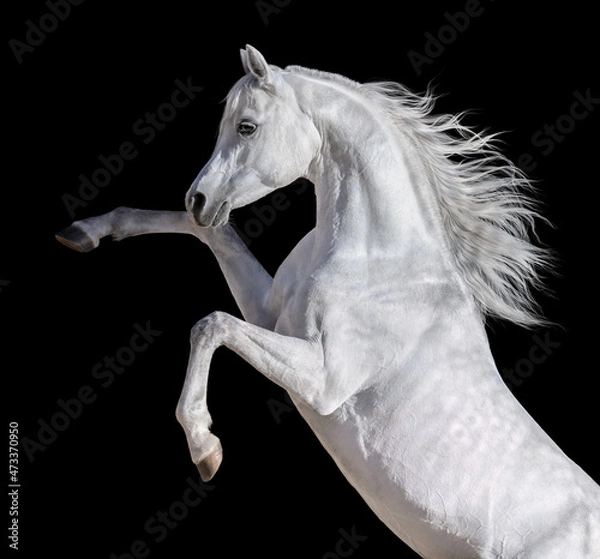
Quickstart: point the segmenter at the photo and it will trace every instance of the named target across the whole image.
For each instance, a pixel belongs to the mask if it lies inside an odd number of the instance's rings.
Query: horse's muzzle
[[[204,227],[224,226],[229,220],[229,216],[231,209],[231,205],[228,201],[224,201],[215,211],[211,209],[207,203],[207,196],[200,192],[197,192],[190,197],[187,206],[189,211],[197,225]]]

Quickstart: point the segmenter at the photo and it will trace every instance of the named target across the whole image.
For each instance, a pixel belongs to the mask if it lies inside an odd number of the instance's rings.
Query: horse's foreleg
[[[108,213],[77,221],[56,235],[57,240],[68,247],[80,252],[88,252],[98,246],[101,238],[109,236],[118,241],[128,237],[152,233],[184,233],[194,235],[209,246],[217,259],[233,295],[244,317],[250,322],[272,328],[272,313],[267,308],[267,302],[272,282],[272,278],[252,254],[231,226],[204,228],[194,223],[186,211],[155,211],[120,207]]]
[[[203,480],[208,481],[219,468],[222,453],[220,442],[210,431],[211,420],[206,401],[206,391],[210,362],[215,349],[223,345],[232,350],[272,381],[289,391],[315,410],[328,413],[335,395],[331,394],[323,364],[322,352],[319,344],[296,338],[284,336],[248,323],[222,312],[216,312],[203,319],[193,328],[191,336],[191,353],[185,383],[177,408],[177,417],[186,434],[192,459],[198,468]]]
[[[206,242],[217,259],[230,290],[245,319],[254,324],[267,328],[275,328],[275,318],[278,314],[269,308],[269,297],[273,280],[271,276],[251,252],[231,226],[211,228],[206,232]]]
[[[193,223],[186,211],[159,211],[135,209],[120,207],[106,214],[77,221],[56,235],[57,240],[68,247],[80,252],[88,252],[97,247],[102,238],[109,236],[116,240],[121,240],[128,237],[152,233],[185,233],[194,235],[202,239],[202,228]]]

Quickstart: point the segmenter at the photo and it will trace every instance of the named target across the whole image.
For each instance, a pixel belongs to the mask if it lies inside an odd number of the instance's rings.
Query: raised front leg
[[[211,418],[207,407],[206,394],[209,368],[213,353],[219,346],[227,346],[268,378],[320,413],[328,413],[337,407],[335,386],[331,385],[324,368],[322,348],[319,343],[281,335],[248,323],[222,312],[215,312],[196,324],[191,333],[191,353],[185,383],[177,408],[176,415],[186,434],[192,460],[197,466],[204,481],[211,479],[221,463],[222,449],[218,438],[210,432]]]
[[[266,307],[273,279],[256,259],[230,225],[208,228],[199,226],[193,221],[188,213],[183,211],[155,211],[120,207],[108,213],[78,221],[56,235],[57,241],[79,252],[88,252],[98,246],[101,238],[109,236],[118,241],[132,236],[154,233],[182,233],[194,235],[209,246],[216,257],[238,306],[246,319],[252,323],[267,327],[273,327],[276,313]]]
[[[116,240],[121,240],[128,237],[153,233],[184,233],[191,234],[203,240],[203,228],[196,225],[185,211],[155,211],[120,207],[106,214],[77,221],[56,235],[56,239],[63,244],[79,252],[88,252],[97,247],[102,238],[109,236]]]

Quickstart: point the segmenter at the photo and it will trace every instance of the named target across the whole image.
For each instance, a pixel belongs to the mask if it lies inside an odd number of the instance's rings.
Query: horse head
[[[285,82],[284,71],[276,67],[268,65],[263,56],[250,45],[240,52],[246,74],[234,86],[229,93],[214,152],[186,194],[186,208],[198,225],[207,227],[226,225],[231,210],[251,203],[307,174],[311,162],[319,151],[320,139],[314,123],[299,107],[292,87]]]

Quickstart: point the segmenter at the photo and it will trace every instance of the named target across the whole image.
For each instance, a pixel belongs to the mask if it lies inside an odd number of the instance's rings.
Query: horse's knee
[[[193,344],[210,334],[213,335],[217,334],[225,328],[225,324],[228,317],[227,313],[219,311],[215,311],[199,321],[192,327],[190,336],[192,344]]]

